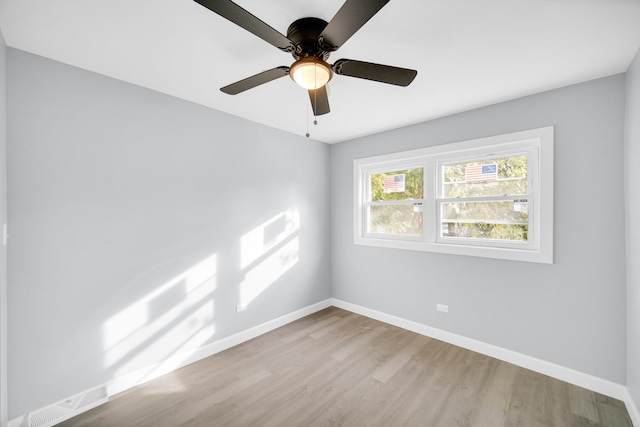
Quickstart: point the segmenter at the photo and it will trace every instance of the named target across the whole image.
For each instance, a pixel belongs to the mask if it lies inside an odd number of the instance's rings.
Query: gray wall
[[[505,348],[623,384],[625,380],[625,299],[626,295],[623,178],[624,101],[625,75],[617,75],[491,106],[332,146],[332,295],[336,298]],[[549,265],[360,246],[353,245],[352,173],[353,159],[535,128],[555,125],[554,264]],[[436,313],[436,303],[450,304],[450,314]]]
[[[329,146],[116,80],[8,48],[8,196],[12,243],[9,258],[9,362],[10,418],[18,416],[178,353],[206,344],[330,297],[329,238]],[[252,282],[260,292],[243,313],[236,313],[242,281],[256,279],[252,272],[269,282]],[[241,261],[242,237],[253,231],[258,237],[255,244],[273,247],[252,257],[250,263]],[[299,212],[299,228],[293,219],[285,213]]]
[[[640,170],[638,166],[640,159],[640,50],[626,73],[626,124],[625,147],[625,172],[627,243],[627,284],[628,288],[627,297],[627,385],[637,407],[640,408],[640,265],[638,261],[640,257],[640,224],[638,220],[640,216]]]
[[[6,248],[0,240],[0,426],[5,427],[7,420],[7,309],[6,269],[7,263],[6,252]],[[6,45],[0,30],[0,234],[2,233],[1,226],[7,222],[7,194],[6,181],[7,177],[6,170],[6,105]]]

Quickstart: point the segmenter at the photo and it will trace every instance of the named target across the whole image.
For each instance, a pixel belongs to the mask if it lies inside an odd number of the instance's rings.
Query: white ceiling
[[[526,95],[625,71],[640,45],[640,0],[392,0],[342,47],[330,57],[330,64],[343,57],[419,70],[412,85],[405,88],[337,75],[329,84],[331,113],[318,118],[318,126],[309,125],[312,139],[333,143]],[[292,133],[305,135],[311,107],[306,91],[285,77],[235,96],[223,94],[218,88],[262,71],[294,62],[292,57],[190,0],[0,0],[0,27],[9,46],[182,98]],[[290,22],[310,15],[329,21],[345,1],[341,0],[237,0],[237,3],[285,35]]]

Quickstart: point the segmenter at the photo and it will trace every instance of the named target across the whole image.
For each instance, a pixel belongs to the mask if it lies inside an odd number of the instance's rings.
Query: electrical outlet
[[[440,312],[447,313],[449,312],[449,306],[444,304],[437,304],[436,306],[436,310]]]
[[[247,305],[245,304],[238,304],[236,307],[236,311],[239,312],[245,311],[247,309]]]

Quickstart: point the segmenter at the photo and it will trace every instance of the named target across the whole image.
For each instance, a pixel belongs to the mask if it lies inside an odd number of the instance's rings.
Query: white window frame
[[[554,128],[550,126],[536,129],[441,145],[420,149],[354,160],[354,244],[361,245],[443,253],[552,264],[553,260],[553,176]],[[529,215],[528,242],[503,241],[484,239],[469,239],[439,236],[438,227],[440,222],[439,173],[443,164],[526,153],[528,157],[528,196],[517,198],[527,198]],[[423,203],[423,236],[367,233],[366,208],[371,205],[369,191],[369,174],[417,167],[424,168],[424,199],[414,201]]]

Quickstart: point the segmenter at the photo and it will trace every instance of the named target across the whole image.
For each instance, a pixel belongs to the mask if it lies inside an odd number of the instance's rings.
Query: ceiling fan
[[[329,102],[326,85],[334,74],[365,79],[402,86],[408,86],[418,74],[416,70],[402,68],[348,59],[340,59],[331,65],[326,62],[331,54],[339,48],[390,0],[347,0],[329,23],[319,18],[309,17],[296,20],[289,27],[285,36],[230,0],[193,0],[201,5],[259,37],[281,50],[290,53],[296,61],[290,67],[281,66],[265,71],[221,88],[222,92],[234,95],[284,76],[288,75],[298,84],[308,90],[314,115],[322,115],[330,112]]]

